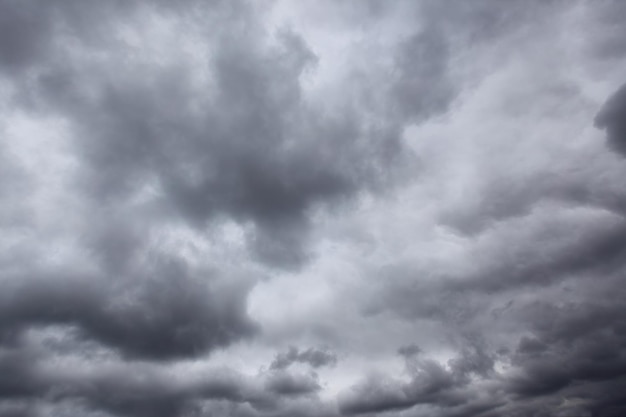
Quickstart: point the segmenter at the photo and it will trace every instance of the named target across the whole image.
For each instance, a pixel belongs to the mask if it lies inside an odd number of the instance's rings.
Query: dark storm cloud
[[[513,412],[552,415],[617,415],[626,408],[626,401],[621,393],[623,389],[625,331],[622,318],[625,314],[622,289],[623,269],[626,259],[624,255],[624,225],[620,224],[610,230],[597,230],[595,236],[589,234],[582,245],[568,245],[562,257],[554,257],[551,262],[545,263],[534,273],[527,271],[519,279],[509,278],[510,283],[534,276],[541,278],[534,283],[542,286],[570,281],[575,277],[572,286],[583,285],[580,276],[595,280],[593,287],[583,286],[582,290],[573,292],[563,300],[536,301],[522,306],[513,306],[511,314],[527,326],[533,336],[523,336],[509,359],[520,370],[518,375],[505,382],[505,389],[519,405],[518,410],[511,406],[504,407],[497,415],[509,415]],[[606,129],[609,149],[622,154],[624,132],[625,88],[621,87],[603,106],[594,121],[596,127]],[[550,405],[556,395],[561,398],[575,398],[559,406]]]
[[[239,406],[246,406],[250,415],[283,415],[281,409],[286,408],[286,412],[295,405],[290,402],[304,396],[315,403],[315,394],[320,388],[317,376],[313,374],[289,374],[283,370],[255,376],[246,376],[224,369],[181,370],[167,369],[154,364],[142,362],[113,363],[107,362],[93,362],[87,365],[74,367],[52,366],[44,351],[37,352],[36,348],[23,345],[0,355],[0,398],[34,402],[40,399],[51,404],[65,404],[76,410],[77,406],[71,403],[79,399],[83,412],[106,412],[116,416],[143,417],[152,417],[178,415],[185,416],[196,416],[204,403],[226,402],[231,404],[230,409],[234,410]],[[310,407],[304,402],[293,415],[299,415]]]
[[[154,366],[140,363],[121,365],[93,364],[89,370],[76,369],[48,368],[42,366],[42,358],[32,357],[18,357],[26,354],[13,352],[12,356],[4,355],[0,360],[0,368],[4,369],[1,395],[7,398],[25,398],[31,401],[40,398],[59,403],[67,400],[80,399],[89,405],[89,409],[107,411],[119,416],[169,416],[191,410],[195,402],[203,400],[227,400],[236,403],[270,404],[275,401],[272,397],[271,390],[265,393],[244,382],[240,375],[213,369],[209,374],[194,378],[187,376],[174,376]],[[29,348],[22,347],[22,351]]]
[[[527,235],[516,233],[517,241],[509,241],[506,234],[491,238],[507,247],[501,252],[489,244],[473,254],[473,264],[455,273],[442,273],[434,280],[418,280],[419,268],[412,267],[382,270],[382,275],[392,277],[397,286],[385,285],[382,291],[376,293],[375,311],[394,311],[407,318],[441,321],[456,335],[471,331],[497,338],[497,331],[486,330],[490,325],[506,333],[502,317],[510,328],[518,328],[521,333],[512,351],[498,350],[497,342],[486,340],[447,363],[449,368],[420,362],[422,379],[423,390],[415,389],[415,376],[409,383],[389,378],[373,378],[357,387],[339,403],[344,414],[361,414],[396,411],[424,405],[439,407],[434,415],[455,415],[453,407],[478,407],[473,412],[468,408],[461,415],[500,416],[510,415],[607,416],[618,415],[626,406],[622,393],[625,368],[625,345],[623,271],[626,264],[623,210],[611,208],[614,219],[609,225],[589,220],[579,238],[565,222],[562,229],[553,221],[532,223],[533,211],[506,221],[512,224],[523,223],[538,230]],[[605,103],[595,121],[597,127],[606,128],[612,150],[623,153],[619,146],[624,86]],[[471,380],[497,384],[498,388],[481,399],[485,408],[480,408],[473,392]],[[407,345],[398,352],[408,360],[418,358],[424,353],[416,345]],[[494,364],[496,360],[516,369],[505,377],[495,377]],[[499,297],[503,302],[491,318],[486,318],[484,305]],[[539,236],[545,233],[552,237],[543,243]],[[484,238],[494,231],[488,229],[479,234]],[[559,236],[565,237],[561,244],[554,245]],[[489,254],[485,259],[478,254],[482,250]],[[574,207],[582,202],[569,201]],[[479,259],[488,260],[482,266]]]
[[[0,348],[0,399],[17,399],[34,396],[41,390],[42,386],[41,382],[34,373],[32,367],[34,356],[26,352],[22,352],[16,349],[10,349]]]
[[[623,275],[626,258],[626,194],[621,186],[604,185],[620,161],[583,149],[579,163],[559,164],[586,145],[565,136],[552,155],[554,130],[586,111],[589,86],[576,84],[586,68],[554,87],[534,65],[562,46],[551,32],[571,33],[570,19],[593,22],[593,55],[619,65],[622,6],[620,2],[605,1],[585,20],[566,2],[475,0],[403,2],[371,1],[325,7],[323,23],[283,28],[267,2],[197,0],[122,2],[0,0],[0,63],[1,133],[16,143],[0,144],[0,226],[0,298],[0,416],[192,417],[215,415],[250,417],[372,415],[459,417],[618,416],[626,411],[626,336]],[[362,241],[345,248],[344,224],[324,237],[328,214],[364,219],[363,235],[379,233],[369,229],[369,198],[373,207],[381,201],[402,205],[379,228],[398,231],[390,240],[376,239],[373,252],[361,253]],[[601,108],[594,124],[606,131],[610,150],[626,156],[626,85]],[[515,112],[527,105],[542,116],[511,136],[489,97],[502,95]],[[46,120],[58,121],[61,153],[71,162],[56,171],[45,166],[56,145],[29,137],[49,134]],[[496,142],[473,140],[483,134],[524,142],[522,148],[489,149]],[[436,157],[417,177],[415,154],[405,143]],[[390,361],[405,361],[402,375],[368,373]],[[534,85],[522,94],[508,90],[526,70]],[[270,2],[284,8],[315,9],[312,2]],[[505,155],[524,148],[521,165],[507,166]],[[289,326],[297,328],[295,340],[271,339]],[[430,222],[435,240],[450,239],[450,245],[426,244]],[[524,139],[536,129],[546,136],[539,145]],[[338,345],[325,346],[325,320]],[[337,388],[356,381],[354,388],[334,399]],[[463,181],[475,171],[483,176],[479,185]],[[493,132],[471,127],[494,122]],[[420,218],[415,232],[411,213]]]
[[[400,152],[397,123],[378,126],[361,119],[357,109],[330,115],[314,104],[303,101],[300,80],[304,73],[314,69],[316,57],[300,36],[289,30],[278,31],[275,45],[268,46],[262,41],[266,35],[244,6],[241,11],[225,17],[232,20],[232,26],[206,39],[214,51],[206,64],[215,85],[212,89],[191,85],[194,74],[185,66],[153,67],[149,74],[139,74],[130,67],[115,64],[134,52],[120,40],[102,38],[97,43],[80,45],[110,57],[110,68],[98,66],[86,56],[79,56],[69,63],[56,58],[72,52],[57,46],[57,55],[35,63],[36,82],[26,82],[23,100],[38,108],[46,108],[74,122],[79,146],[85,158],[85,187],[99,201],[115,202],[132,196],[146,182],[154,180],[162,193],[162,203],[195,226],[226,216],[243,222],[251,221],[256,230],[249,243],[252,250],[264,261],[285,266],[299,265],[306,259],[307,211],[320,203],[339,201],[383,181],[384,174]],[[438,77],[425,61],[439,49],[424,38],[419,46],[420,65],[424,66],[425,76]],[[115,16],[106,15],[98,25],[115,32]],[[435,84],[420,81],[421,89],[428,85],[428,95],[437,94]],[[201,23],[190,18],[189,27],[202,31]],[[402,62],[403,80],[411,63],[409,59]],[[63,17],[67,10],[61,8],[55,12]],[[57,32],[53,31],[42,38],[55,37]],[[34,29],[43,31],[42,24],[36,24]],[[246,24],[245,32],[235,28]],[[217,10],[229,8],[217,5]]]
[[[125,416],[166,416],[182,413],[192,408],[194,401],[213,399],[221,399],[236,402],[249,402],[262,401],[263,392],[257,394],[249,391],[237,375],[210,375],[204,378],[186,383],[183,378],[171,380],[162,372],[157,369],[136,367],[133,373],[120,369],[115,369],[111,372],[104,372],[91,380],[89,385],[73,385],[69,381],[67,392],[59,394],[71,397],[86,398],[95,409],[104,409]]]
[[[219,376],[213,381],[182,386],[166,378],[160,369],[133,365],[127,370],[56,374],[46,370],[47,356],[33,362],[17,354],[29,331],[63,325],[71,329],[61,353],[88,357],[86,341],[111,350],[127,360],[163,361],[199,356],[253,335],[257,329],[244,311],[248,285],[216,283],[209,273],[191,272],[180,259],[137,260],[148,254],[155,220],[167,225],[180,219],[200,231],[209,222],[227,218],[255,226],[247,241],[252,253],[268,264],[283,267],[301,266],[307,255],[308,212],[321,204],[340,202],[362,190],[372,190],[387,184],[388,166],[396,165],[403,148],[399,143],[400,124],[365,121],[358,108],[347,108],[335,114],[302,98],[301,78],[316,67],[317,56],[296,32],[279,29],[272,43],[257,21],[251,6],[243,3],[186,2],[176,11],[154,1],[129,6],[121,3],[47,2],[2,0],[1,11],[0,66],[16,90],[10,104],[35,116],[50,115],[67,121],[78,152],[79,172],[71,192],[82,199],[93,217],[77,233],[98,272],[78,273],[68,266],[55,272],[25,270],[5,279],[0,300],[0,335],[3,347],[12,351],[2,357],[1,395],[6,398],[79,399],[91,408],[125,416],[160,416],[187,412],[190,403],[203,399],[271,406],[284,398],[312,397],[321,387],[315,375],[294,375],[277,365],[264,384],[268,392],[252,399],[241,384]],[[212,85],[197,87],[191,67],[169,63],[135,67],[133,56],[139,52],[118,36],[124,25],[140,25],[142,13],[182,20],[212,50],[205,64]],[[308,349],[282,359],[319,368],[337,363],[331,352]],[[151,206],[135,208],[131,202],[146,184],[158,189]],[[219,31],[205,31],[205,22],[192,15],[196,9],[221,22]],[[436,53],[426,39],[419,44],[425,54]],[[402,77],[408,79],[409,60],[402,61]],[[425,101],[409,112],[413,115],[426,110]],[[425,66],[424,75],[436,76]]]
[[[614,151],[625,156],[626,156],[626,85],[623,85],[611,96],[603,106],[597,115],[594,122],[596,127],[606,130],[608,146]]]
[[[590,296],[588,300],[564,303],[560,307],[547,303],[535,303],[525,307],[522,314],[533,330],[534,336],[522,338],[512,360],[523,369],[522,375],[511,381],[511,391],[518,395],[524,396],[547,395],[577,384],[579,388],[586,385],[592,388],[599,383],[621,377],[626,371],[625,352],[624,347],[626,331],[622,318],[626,311],[622,301],[624,294],[623,289],[606,287],[588,291]],[[613,279],[613,284],[619,282],[621,278]]]
[[[0,300],[0,335],[6,352],[1,359],[0,394],[5,398],[66,398],[84,400],[93,408],[125,416],[155,416],[185,413],[190,402],[202,399],[217,399],[235,403],[259,401],[270,405],[285,397],[311,396],[321,388],[316,377],[277,371],[268,376],[264,398],[250,398],[240,382],[218,377],[213,381],[182,386],[166,378],[158,368],[134,366],[109,372],[54,374],[17,352],[29,330],[67,324],[72,330],[65,354],[83,355],[84,340],[97,343],[128,359],[158,361],[199,356],[254,334],[255,328],[245,311],[246,286],[214,284],[213,278],[189,271],[182,260],[151,260],[137,267],[138,258],[146,254],[153,225],[144,225],[155,219],[164,223],[181,218],[200,231],[206,222],[228,217],[242,223],[250,222],[256,227],[248,243],[253,252],[267,263],[279,266],[301,265],[305,258],[309,210],[319,203],[333,202],[384,182],[381,175],[399,152],[397,125],[381,126],[364,123],[354,110],[332,115],[303,100],[300,77],[315,66],[317,58],[300,36],[289,30],[278,31],[273,46],[266,45],[267,35],[258,25],[249,5],[187,2],[179,10],[152,7],[157,1],[125,6],[121,3],[47,2],[2,0],[1,11],[0,67],[16,89],[12,104],[35,115],[51,114],[69,122],[81,164],[76,188],[96,219],[78,232],[100,271],[82,274],[63,267],[57,272],[24,272],[5,279]],[[198,87],[191,82],[195,74],[183,65],[151,65],[146,72],[128,63],[136,51],[117,37],[121,26],[141,23],[139,11],[182,20],[188,6],[199,7],[210,16],[218,15],[222,29],[207,35],[201,21],[189,17],[188,25],[212,47],[207,70],[215,87]],[[156,211],[133,210],[128,202],[151,180],[158,187]],[[331,353],[309,349],[289,359],[317,368],[337,361]]]
[[[166,359],[196,355],[254,334],[255,327],[245,313],[243,306],[245,289],[230,291],[213,292],[206,283],[195,277],[191,277],[185,269],[174,262],[157,262],[153,276],[135,276],[128,282],[117,282],[112,288],[98,282],[96,277],[42,275],[38,277],[16,277],[3,283],[4,290],[0,300],[0,335],[9,340],[19,336],[20,332],[32,325],[67,324],[78,326],[80,337],[90,338],[118,350],[125,356],[160,359]]]
[[[487,375],[493,368],[493,360],[486,355],[482,350],[475,346],[469,348],[458,357],[448,362],[449,370],[432,360],[422,358],[411,348],[411,355],[404,358],[406,369],[411,378],[409,382],[404,382],[387,377],[374,376],[354,388],[340,400],[340,409],[343,414],[349,415],[374,413],[408,409],[417,405],[428,406],[433,406],[444,409],[462,408],[467,412],[478,405],[479,400],[475,392],[469,387],[471,375]],[[480,410],[496,407],[495,403],[488,404],[480,404]]]
[[[614,415],[603,405],[607,397],[620,398],[624,384],[616,382],[626,371],[625,357],[626,329],[622,319],[626,313],[623,301],[624,293],[622,289],[624,258],[619,266],[605,271],[602,264],[583,277],[596,280],[593,289],[586,286],[560,294],[560,298],[525,303],[519,300],[509,304],[500,314],[506,315],[509,325],[516,323],[530,335],[520,337],[514,352],[497,352],[497,343],[489,342],[472,346],[457,358],[448,361],[449,369],[438,373],[430,372],[432,382],[423,385],[432,388],[428,395],[410,388],[412,383],[390,382],[386,383],[377,378],[365,385],[356,387],[358,393],[344,401],[342,409],[345,413],[366,413],[405,409],[421,404],[430,404],[443,407],[441,415],[460,405],[469,406],[477,399],[472,397],[468,375],[473,375],[473,381],[495,381],[499,392],[488,395],[489,416],[530,415],[544,408],[546,415],[570,415],[567,408],[560,410],[565,414],[556,414],[555,408],[565,398],[585,398],[584,404],[579,406],[581,416],[593,409],[599,415]],[[447,300],[439,298],[437,302],[447,305],[446,309],[422,307],[419,317],[444,321],[450,330],[457,326],[488,334],[484,329],[488,327],[500,328],[498,314],[490,321],[482,318],[483,309],[477,309],[478,305],[488,302],[488,297],[477,293],[473,296],[467,292],[455,294],[448,292]],[[516,368],[517,372],[503,379],[492,374],[495,358]],[[406,358],[420,358],[421,352],[410,346],[401,349]],[[454,397],[460,404],[453,403],[447,394],[460,390],[467,396]],[[623,399],[614,401],[612,406],[618,411],[626,406]],[[580,286],[582,278],[569,280],[572,289]],[[446,294],[445,286],[441,286],[432,294]],[[600,396],[600,385],[609,392]],[[582,293],[583,298],[576,301],[562,301],[571,298],[580,298]],[[559,283],[568,282],[561,278]]]
[[[624,355],[624,333],[620,318],[623,314],[623,303],[618,303],[620,295],[615,296],[614,301],[598,302],[594,305],[572,305],[561,308],[545,305],[552,312],[542,311],[540,306],[528,306],[536,321],[532,321],[537,337],[524,337],[520,340],[518,348],[508,360],[520,370],[518,374],[503,380],[499,378],[493,381],[497,386],[472,387],[476,381],[489,381],[493,376],[494,355],[487,353],[488,346],[477,345],[469,348],[461,355],[449,361],[447,369],[435,362],[412,355],[406,360],[411,381],[404,382],[385,376],[375,376],[357,386],[349,393],[340,398],[340,409],[345,415],[389,412],[428,406],[435,415],[447,416],[464,415],[472,416],[547,415],[618,415],[626,406],[623,395]]]
[[[337,359],[336,355],[329,351],[320,349],[310,348],[301,352],[297,347],[290,346],[287,352],[277,354],[269,369],[279,370],[288,368],[292,363],[304,363],[309,365],[313,368],[317,368],[325,366],[332,366],[337,363]]]
[[[600,415],[614,415],[603,405],[606,397],[619,398],[623,384],[610,382],[623,377],[626,370],[624,359],[626,328],[623,323],[624,313],[623,269],[626,258],[622,255],[613,259],[612,265],[608,265],[605,256],[591,256],[582,264],[572,258],[568,274],[580,274],[577,279],[554,271],[557,277],[553,282],[581,288],[560,294],[559,298],[526,303],[522,301],[509,302],[500,314],[507,316],[508,324],[515,323],[531,335],[521,337],[514,352],[497,352],[497,344],[490,343],[478,344],[456,359],[449,361],[452,387],[462,387],[469,382],[463,375],[473,374],[480,380],[490,381],[491,377],[495,358],[513,365],[517,370],[515,374],[496,382],[504,396],[494,394],[490,400],[494,408],[488,416],[526,415],[545,408],[545,415],[559,415],[554,410],[563,398],[585,398],[585,403],[579,407],[583,416],[592,409]],[[411,309],[418,317],[444,321],[451,328],[458,325],[468,329],[473,328],[484,333],[487,326],[498,326],[498,314],[489,323],[480,318],[483,310],[476,307],[495,295],[492,289],[488,297],[481,294],[480,282],[471,294],[468,287],[463,293],[453,293],[442,284],[432,291],[447,298],[437,300],[447,305],[447,309],[437,309],[434,305]],[[442,397],[425,397],[414,391],[407,391],[407,384],[386,385],[382,388],[375,384],[360,390],[358,396],[343,407],[345,412],[359,413],[408,408],[418,404],[431,403],[448,407]],[[410,346],[401,350],[408,359],[421,354]],[[611,405],[617,410],[626,407],[622,398]],[[599,395],[600,385],[609,390],[609,394]],[[540,284],[544,288],[551,288],[550,279]],[[584,284],[584,279],[594,279],[594,283]],[[508,405],[501,404],[504,398],[508,398]],[[562,415],[571,415],[565,407]],[[548,269],[544,276],[549,277],[552,270]],[[398,306],[399,299],[394,297],[393,303]],[[593,268],[584,272],[588,266]]]

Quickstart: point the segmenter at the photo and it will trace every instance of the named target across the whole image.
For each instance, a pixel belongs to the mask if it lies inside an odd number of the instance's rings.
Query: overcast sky
[[[0,415],[4,417],[623,417],[626,413],[626,88],[626,0],[0,0]]]

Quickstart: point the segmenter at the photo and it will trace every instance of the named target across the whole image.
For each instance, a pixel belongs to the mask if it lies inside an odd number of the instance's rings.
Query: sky
[[[15,417],[619,417],[626,415],[626,28],[626,2],[617,0],[245,0],[0,0],[0,416]]]

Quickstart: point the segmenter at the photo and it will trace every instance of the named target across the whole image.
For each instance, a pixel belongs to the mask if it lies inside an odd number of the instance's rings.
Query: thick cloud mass
[[[626,110],[624,5],[623,1],[448,0],[289,1],[209,0],[162,1],[0,0],[0,417],[202,417],[386,416],[395,417],[616,417],[626,415]]]
[[[613,150],[622,154],[626,154],[626,84],[614,93],[604,105],[598,114],[595,119],[595,125],[600,128],[606,129],[608,143]]]

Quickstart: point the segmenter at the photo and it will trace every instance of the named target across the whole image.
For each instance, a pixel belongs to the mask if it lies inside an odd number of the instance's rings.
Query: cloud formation
[[[623,273],[626,261],[626,103],[623,1],[558,1],[300,1],[195,0],[118,2],[0,0],[0,245],[0,415],[14,417],[199,417],[203,416],[264,417],[296,416],[485,417],[517,416],[616,417],[626,413],[626,298]]]
[[[622,86],[611,96],[603,106],[597,115],[594,124],[598,127],[606,130],[608,143],[613,150],[621,154],[626,152],[626,92],[626,86]]]
[[[338,358],[333,353],[325,350],[310,348],[301,352],[299,349],[291,345],[287,351],[287,352],[276,355],[275,360],[270,364],[270,369],[285,369],[294,363],[304,363],[309,365],[313,368],[317,368],[325,366],[332,366],[336,364]]]

